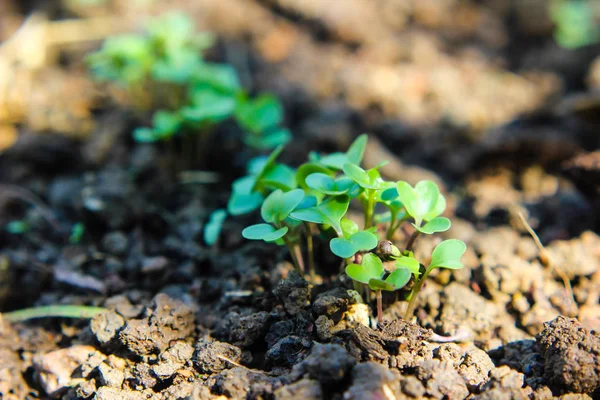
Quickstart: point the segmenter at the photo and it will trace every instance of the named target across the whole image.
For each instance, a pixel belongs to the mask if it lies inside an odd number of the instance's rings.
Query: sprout
[[[290,214],[301,203],[305,196],[303,189],[296,189],[286,193],[278,189],[271,193],[264,201],[261,208],[261,216],[266,223],[256,224],[243,229],[242,234],[246,239],[257,240],[263,240],[267,242],[285,243],[289,249],[297,272],[302,275],[302,271],[296,251],[296,246],[294,241],[285,237],[292,226],[285,221]]]
[[[341,229],[344,237],[335,238],[330,241],[330,248],[334,254],[342,258],[349,258],[361,251],[369,251],[376,247],[378,243],[378,236],[371,231],[360,231],[357,225],[352,221],[344,218],[341,222]]]
[[[411,275],[407,269],[399,268],[394,271],[385,277],[386,273],[380,258],[374,254],[368,253],[363,258],[361,264],[349,264],[346,268],[346,274],[355,281],[368,285],[370,289],[376,292],[377,302],[377,315],[378,323],[382,324],[382,296],[381,291],[393,291],[401,289],[409,282]]]

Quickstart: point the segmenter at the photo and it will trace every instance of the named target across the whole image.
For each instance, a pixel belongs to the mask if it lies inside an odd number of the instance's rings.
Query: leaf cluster
[[[121,35],[107,39],[100,50],[88,56],[87,61],[92,73],[98,80],[112,82],[126,90],[134,103],[142,109],[158,109],[152,116],[152,126],[139,128],[134,131],[134,139],[139,142],[152,142],[168,140],[183,132],[200,132],[230,118],[234,119],[244,132],[244,140],[247,145],[260,150],[271,149],[290,140],[292,134],[281,126],[283,119],[282,106],[275,96],[263,95],[253,98],[242,88],[237,73],[231,65],[209,62],[204,59],[203,53],[213,45],[214,37],[208,33],[196,33],[191,19],[182,13],[169,13],[159,18],[151,20],[142,33]]]

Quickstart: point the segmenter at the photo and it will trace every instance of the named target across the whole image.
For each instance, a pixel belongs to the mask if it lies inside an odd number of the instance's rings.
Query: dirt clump
[[[119,335],[121,342],[132,352],[139,355],[147,355],[160,353],[167,349],[172,341],[184,339],[192,334],[194,329],[194,315],[191,309],[180,301],[172,299],[164,294],[158,294],[153,300],[151,306],[147,309],[145,318],[129,320]]]
[[[544,359],[544,376],[551,386],[562,392],[589,393],[600,387],[600,335],[594,331],[590,331],[582,326],[577,320],[560,316],[555,319],[544,324],[544,330],[537,335],[536,340],[539,345],[541,354]]]
[[[236,363],[240,362],[242,352],[239,348],[230,344],[216,341],[200,340],[196,345],[193,357],[193,364],[200,373],[209,373],[220,372],[231,366],[231,361]]]

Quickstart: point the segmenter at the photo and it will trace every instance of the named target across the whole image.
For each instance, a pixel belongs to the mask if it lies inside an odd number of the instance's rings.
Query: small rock
[[[201,340],[196,344],[196,348],[192,358],[195,366],[200,373],[209,374],[223,371],[224,370],[233,366],[227,359],[239,364],[242,352],[239,348],[230,344],[216,341]]]
[[[151,311],[149,318],[129,320],[124,328],[119,335],[121,342],[131,351],[140,355],[158,354],[168,348],[170,342],[183,339],[192,334],[195,327],[194,320],[194,315],[191,309],[182,302],[177,300],[172,299],[166,295],[161,293],[154,297],[150,311]]]
[[[114,231],[106,234],[102,239],[102,247],[106,253],[116,256],[124,256],[127,251],[129,243],[128,242],[128,238],[123,232],[119,231]]]
[[[399,382],[401,377],[397,370],[391,370],[384,366],[373,362],[356,364],[352,370],[352,385],[344,392],[343,396],[344,400],[381,399],[385,399],[404,398],[400,392]]]
[[[93,333],[100,344],[105,345],[117,338],[118,334],[125,324],[125,319],[113,311],[108,311],[106,312],[96,314],[91,320],[90,327]]]
[[[470,391],[476,391],[487,381],[490,371],[496,367],[493,362],[486,352],[478,348],[474,348],[466,353],[462,362],[459,367],[458,371],[465,381]]]
[[[347,375],[356,362],[342,346],[334,344],[315,344],[309,356],[303,361],[293,367],[293,376],[300,376],[307,374],[312,379],[316,379],[324,385],[329,385],[343,380]]]
[[[158,363],[152,366],[152,370],[155,374],[155,375],[161,379],[166,379],[172,376],[175,372],[183,367],[188,360],[190,360],[194,352],[193,348],[189,343],[182,341],[178,341],[160,355]]]
[[[82,370],[78,377],[87,377],[84,371],[88,373],[97,366],[107,357],[91,346],[85,345],[76,345],[71,347],[54,351],[41,355],[36,356],[34,360],[34,367],[41,385],[45,392],[51,396],[55,395],[71,386],[74,378],[74,372],[78,369]]]
[[[290,315],[294,315],[310,306],[310,298],[312,286],[295,272],[290,272],[288,277],[280,282],[278,287],[274,290],[274,294],[282,301],[286,310]]]
[[[416,370],[418,379],[422,382],[426,389],[427,394],[435,398],[460,399],[466,398],[469,392],[464,381],[454,368],[450,362],[441,362],[435,359],[424,361],[418,364]]]
[[[117,399],[124,400],[146,400],[154,395],[152,390],[138,391],[123,390],[106,386],[103,386],[97,389],[94,400],[113,400]]]
[[[323,397],[321,386],[317,380],[301,379],[300,381],[279,388],[274,392],[275,400],[294,400],[298,399],[309,400],[321,400]]]
[[[105,363],[99,365],[98,369],[100,373],[100,381],[101,385],[115,388],[120,389],[123,383],[124,379],[124,374],[123,370],[117,369],[112,367]]]
[[[272,348],[268,350],[265,356],[266,359],[271,366],[275,365],[288,367],[297,363],[299,359],[301,359],[311,346],[311,341],[305,338],[293,335],[290,335],[279,340]]]

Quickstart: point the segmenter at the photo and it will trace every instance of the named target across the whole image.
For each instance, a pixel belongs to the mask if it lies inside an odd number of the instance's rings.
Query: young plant
[[[412,316],[416,302],[417,296],[429,274],[436,268],[444,268],[457,270],[464,267],[460,260],[466,249],[466,245],[462,241],[455,239],[450,239],[442,242],[433,250],[430,263],[423,274],[419,276],[420,272],[417,264],[414,264],[414,257],[399,257],[397,260],[397,266],[400,268],[405,268],[413,273],[415,280],[415,284],[408,297],[409,303],[405,315],[405,319],[409,320]]]
[[[200,153],[206,146],[206,136],[221,122],[231,118],[235,120],[245,133],[243,140],[249,146],[259,150],[271,149],[290,140],[291,133],[281,126],[283,119],[283,109],[277,98],[265,94],[252,99],[241,86],[237,73],[231,65],[206,62],[202,53],[212,46],[214,39],[210,33],[195,33],[191,18],[182,13],[170,13],[149,22],[143,33],[116,36],[106,40],[101,50],[90,55],[87,60],[93,75],[100,81],[112,82],[126,94],[136,111],[141,112],[154,111],[151,126],[137,128],[133,134],[135,141],[143,142],[172,141],[174,137],[181,136],[183,143],[180,149],[191,152],[195,149]],[[199,158],[192,153],[186,156],[191,160]]]
[[[257,224],[247,227],[242,232],[242,236],[248,239],[255,240],[262,240],[279,244],[285,244],[289,249],[293,262],[295,270],[301,275],[303,275],[303,271],[299,249],[298,239],[295,230],[295,225],[288,220],[288,216],[298,207],[305,197],[303,189],[296,189],[285,193],[279,189],[271,193],[265,200],[261,208],[261,215],[265,223]]]
[[[410,271],[404,268],[399,268],[388,274],[384,268],[381,259],[376,255],[372,253],[368,253],[364,255],[360,264],[353,263],[346,266],[346,274],[352,279],[357,282],[368,285],[371,290],[375,291],[377,302],[377,316],[378,324],[383,323],[382,291],[393,291],[401,289],[410,281],[411,277]]]

